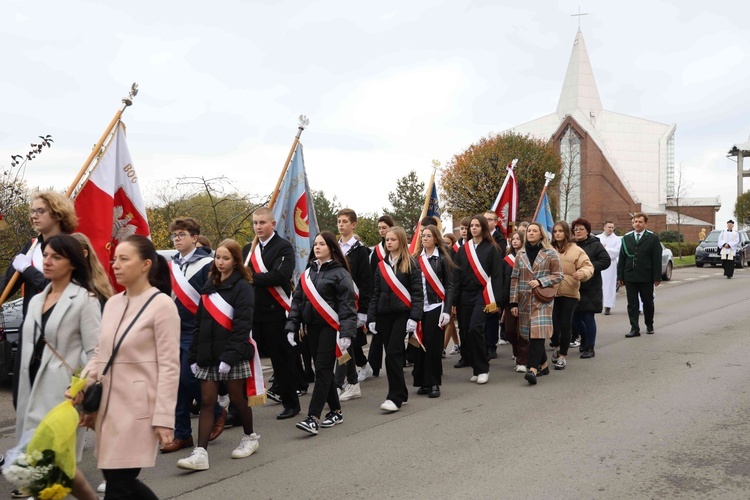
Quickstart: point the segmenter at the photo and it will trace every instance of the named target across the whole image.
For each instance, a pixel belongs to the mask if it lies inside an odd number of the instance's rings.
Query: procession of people
[[[532,386],[553,367],[565,370],[576,336],[580,336],[580,359],[593,359],[596,334],[595,314],[612,311],[617,283],[626,286],[631,327],[627,337],[639,336],[638,297],[643,301],[647,333],[654,333],[653,287],[659,284],[659,237],[646,229],[647,214],[633,214],[633,230],[620,241],[607,221],[601,236],[594,237],[587,219],[555,223],[551,234],[538,222],[518,224],[518,231],[504,233],[492,211],[461,220],[461,239],[442,233],[435,217],[422,219],[412,252],[405,232],[387,213],[378,220],[382,241],[370,251],[356,236],[357,212],[347,208],[337,213],[340,237],[325,231],[316,236],[306,269],[295,284],[293,246],[277,234],[273,212],[265,206],[252,214],[256,240],[244,246],[230,238],[219,243],[213,256],[195,218],[176,218],[169,227],[176,254],[168,264],[148,238],[130,235],[117,245],[112,265],[116,282],[124,291],[115,295],[101,283],[101,264],[81,240],[66,235],[76,230],[75,212],[65,198],[46,191],[33,198],[30,220],[41,236],[23,247],[2,280],[19,271],[25,286],[25,318],[15,384],[19,438],[66,394],[79,406],[98,383],[104,388],[100,408],[81,411],[81,426],[97,430],[96,458],[105,480],[96,489],[107,498],[156,498],[148,487],[137,479],[141,468],[154,466],[156,455],[190,449],[190,454],[175,461],[177,467],[195,472],[209,469],[208,446],[230,424],[243,427],[243,436],[230,458],[243,460],[258,451],[260,437],[254,426],[252,405],[281,403],[278,420],[292,419],[302,412],[300,387],[315,383],[305,416],[294,425],[311,436],[343,423],[346,401],[363,397],[362,382],[380,375],[384,357],[388,386],[380,411],[397,413],[412,395],[439,398],[443,389],[443,359],[451,338],[461,359],[455,368],[472,367],[466,381],[487,385],[501,327],[513,350],[514,368]],[[61,384],[81,360],[88,379],[85,391],[72,397]],[[78,498],[96,498],[88,478],[76,475],[73,493]],[[266,389],[260,358],[271,358],[273,383]],[[405,374],[407,343],[414,346],[412,377]],[[192,432],[191,413],[198,413],[197,433]],[[80,433],[78,460],[85,435]],[[725,238],[729,251],[734,240]]]

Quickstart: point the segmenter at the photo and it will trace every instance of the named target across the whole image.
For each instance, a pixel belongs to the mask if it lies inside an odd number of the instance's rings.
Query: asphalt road
[[[657,288],[655,335],[626,340],[629,328],[622,294],[612,316],[598,315],[597,358],[583,361],[572,353],[566,370],[541,378],[537,386],[528,386],[521,375],[513,372],[509,346],[500,346],[500,358],[491,362],[490,381],[483,387],[469,382],[470,369],[453,369],[454,355],[444,360],[443,397],[431,400],[412,391],[407,405],[396,414],[385,414],[377,408],[386,396],[385,374],[362,384],[363,398],[344,403],[345,423],[311,437],[294,428],[295,421],[275,421],[280,405],[271,403],[254,411],[256,432],[262,435],[260,450],[248,459],[232,460],[229,455],[241,437],[241,429],[229,429],[209,447],[211,470],[189,474],[174,467],[177,459],[188,455],[190,450],[157,457],[157,465],[140,476],[162,498],[198,499],[217,498],[527,498],[750,498],[750,396],[746,385],[750,377],[748,322],[750,318],[750,270],[738,270],[732,280],[723,279],[721,269],[675,269],[674,280]],[[95,485],[101,479],[91,452],[86,452],[82,469]],[[3,422],[10,414],[8,387],[3,387],[0,401]],[[0,450],[13,446],[13,431],[0,434]]]

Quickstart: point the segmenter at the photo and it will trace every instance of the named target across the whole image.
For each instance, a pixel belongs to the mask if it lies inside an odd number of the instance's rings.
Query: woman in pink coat
[[[88,373],[88,386],[100,379],[103,385],[101,404],[97,414],[83,414],[82,424],[96,429],[96,457],[106,479],[106,499],[124,498],[157,499],[152,491],[137,479],[141,468],[154,466],[159,443],[165,444],[172,441],[179,372],[179,349],[180,321],[176,307],[170,296],[170,278],[166,261],[157,254],[152,243],[144,236],[130,236],[118,245],[115,253],[113,267],[117,282],[126,288],[125,292],[115,295],[106,303],[101,324],[101,334],[96,351],[84,370]],[[154,299],[145,307],[124,339],[107,374],[101,376],[116,343],[152,295]]]

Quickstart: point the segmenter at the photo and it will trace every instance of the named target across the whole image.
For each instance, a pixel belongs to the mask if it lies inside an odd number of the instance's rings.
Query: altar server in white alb
[[[729,279],[733,278],[734,270],[734,259],[739,243],[739,233],[734,230],[734,221],[730,219],[727,222],[727,229],[721,232],[718,241],[718,245],[722,262],[722,266],[724,270],[724,275]]]
[[[616,299],[617,269],[617,262],[620,251],[621,242],[620,238],[614,232],[614,223],[611,221],[606,221],[603,226],[603,233],[597,235],[612,260],[609,267],[601,272],[602,280],[604,315],[610,315],[615,306]]]

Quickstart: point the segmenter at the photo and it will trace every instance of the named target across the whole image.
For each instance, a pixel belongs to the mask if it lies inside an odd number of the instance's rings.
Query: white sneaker
[[[479,375],[478,374],[477,381],[476,379],[477,384],[483,384],[487,383],[488,379],[488,373],[483,373]]]
[[[373,373],[373,371],[369,363],[366,363],[364,366],[359,369],[358,378],[358,382],[362,382],[368,378],[372,377]]]
[[[472,382],[477,382],[478,378],[478,376],[477,375],[473,375],[470,379],[469,381]]]
[[[343,391],[339,396],[339,400],[343,402],[343,401],[347,401],[352,399],[361,398],[362,396],[360,387],[359,383],[355,384],[346,384]]]
[[[522,373],[526,373],[527,371],[526,367],[523,365],[516,365],[515,370],[515,372]]]
[[[508,341],[503,339],[499,339],[497,346],[498,345],[508,345],[509,343]]]
[[[181,469],[198,471],[199,470],[209,470],[209,464],[208,455],[206,449],[201,447],[196,447],[189,457],[177,461],[177,467]]]
[[[449,355],[455,355],[460,353],[460,347],[456,345],[454,345],[449,353]]]
[[[96,489],[97,493],[102,493],[102,494],[106,493],[106,480],[100,483]]]
[[[219,404],[223,409],[227,409],[230,403],[230,399],[228,395],[219,395],[217,399]]]
[[[259,441],[260,435],[253,433],[249,435],[243,435],[241,442],[239,444],[231,454],[231,458],[237,459],[241,458],[245,458],[251,455],[258,450],[259,446]]]
[[[400,408],[391,400],[386,400],[385,402],[380,405],[380,409],[389,412],[394,412],[399,411]]]

